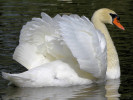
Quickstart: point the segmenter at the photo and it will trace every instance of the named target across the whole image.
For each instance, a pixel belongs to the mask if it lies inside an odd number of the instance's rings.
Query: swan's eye
[[[110,14],[112,18],[113,19],[117,17],[117,15],[115,14],[110,13]]]
[[[120,20],[120,18],[121,17],[117,16],[117,19]]]
[[[114,14],[110,13],[110,14],[112,18],[113,19],[117,17],[117,20],[120,20],[120,17],[116,14]]]

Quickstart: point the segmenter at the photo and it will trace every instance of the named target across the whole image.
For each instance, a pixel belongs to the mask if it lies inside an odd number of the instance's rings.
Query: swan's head
[[[101,21],[103,23],[107,23],[116,25],[117,27],[123,30],[125,30],[123,26],[121,25],[119,21],[120,19],[120,18],[114,11],[107,8],[103,8],[101,9],[100,9],[94,12],[93,16],[92,17],[92,21],[95,21],[93,20],[97,21]]]

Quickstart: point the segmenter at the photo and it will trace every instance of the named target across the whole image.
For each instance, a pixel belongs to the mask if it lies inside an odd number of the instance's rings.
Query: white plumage
[[[13,74],[3,73],[4,78],[11,81],[12,82],[16,85],[20,87],[36,87],[53,86],[66,86],[84,84],[88,84],[92,83],[92,81],[87,79],[80,78],[75,71],[71,68],[70,67],[68,64],[64,63],[61,61],[53,61],[53,62],[41,65],[41,66],[31,69],[28,71],[18,74]]]
[[[104,35],[95,29],[95,28],[91,22],[85,16],[81,17],[80,17],[76,15],[72,15],[68,16],[65,15],[61,18],[64,20],[60,22],[61,31],[63,38],[63,39],[67,45],[70,49],[73,55],[77,60],[80,65],[80,67],[81,69],[90,73],[94,75],[95,77],[102,78],[105,76],[106,68],[106,42],[104,38]],[[92,67],[93,66],[95,67]]]
[[[20,37],[19,44],[16,48],[14,53],[13,58],[14,59],[28,69],[28,71],[18,74],[13,74],[3,73],[3,77],[8,80],[12,82],[16,85],[22,87],[34,87],[55,86],[67,86],[74,85],[89,84],[96,80],[96,78],[99,80],[105,80],[106,75],[107,63],[107,58],[106,41],[104,36],[101,32],[97,30],[89,19],[84,16],[81,17],[77,15],[62,15],[64,16],[57,15],[53,18],[44,13],[41,13],[42,18],[33,18],[32,21],[28,22],[23,27],[21,31]]]

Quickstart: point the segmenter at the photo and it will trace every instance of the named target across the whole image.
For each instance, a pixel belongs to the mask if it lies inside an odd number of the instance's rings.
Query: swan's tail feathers
[[[7,80],[9,80],[10,74],[5,72],[2,72],[2,77]]]
[[[12,85],[12,83],[15,84],[17,86],[25,87],[25,84],[32,83],[32,80],[27,78],[25,78],[18,74],[12,74],[4,72],[2,72],[2,77],[7,80],[11,82]],[[30,87],[30,84],[29,85]]]
[[[21,79],[14,74],[6,73],[7,72],[2,72],[2,76],[3,78],[12,82],[15,80],[18,80]]]
[[[41,65],[45,63],[49,62],[48,59],[47,59],[43,56],[44,55],[38,52],[37,51],[37,47],[34,45],[27,43],[22,43],[24,44],[20,44],[17,46],[13,55],[13,59],[20,63],[21,64],[28,69],[32,69],[33,68]]]

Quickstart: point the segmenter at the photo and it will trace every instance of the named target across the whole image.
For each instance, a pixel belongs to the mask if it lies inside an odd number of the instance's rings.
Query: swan
[[[32,21],[26,23],[23,27],[20,34],[19,44],[16,48],[13,55],[13,59],[23,65],[23,66],[29,70],[22,73],[17,74],[13,74],[2,72],[3,78],[4,78],[12,82],[17,86],[22,87],[34,87],[57,86],[68,86],[75,85],[90,84],[94,82],[98,83],[104,81],[108,79],[118,79],[120,76],[120,68],[118,56],[116,49],[105,25],[107,23],[116,25],[119,29],[125,30],[123,26],[119,23],[120,18],[115,12],[107,8],[102,8],[96,11],[95,11],[90,21],[87,17],[83,16],[79,16],[75,14],[67,15],[62,15],[57,14],[56,16],[52,18],[45,13],[41,13],[42,18],[32,18]]]

